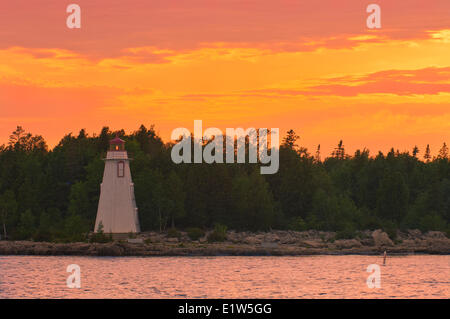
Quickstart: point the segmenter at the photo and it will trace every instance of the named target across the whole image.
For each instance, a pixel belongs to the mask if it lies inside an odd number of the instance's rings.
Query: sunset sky
[[[314,152],[319,143],[326,154],[342,139],[348,152],[367,146],[374,155],[379,150],[386,151],[392,146],[401,150],[410,150],[418,144],[422,156],[427,143],[435,154],[444,141],[450,144],[450,0],[365,1],[359,0],[284,1],[250,0],[182,0],[112,0],[34,1],[0,1],[0,144],[7,142],[10,133],[19,125],[35,134],[42,134],[51,148],[66,134],[85,128],[90,134],[99,133],[102,126],[133,132],[142,124],[149,126],[153,124],[167,142],[172,130],[180,126],[193,130],[194,119],[203,120],[203,127],[257,127],[280,128],[281,136],[292,127],[301,137],[300,143]],[[375,2],[381,6],[381,29],[371,30],[366,27],[366,6]],[[68,29],[66,25],[66,6],[76,2],[81,8],[81,29]]]

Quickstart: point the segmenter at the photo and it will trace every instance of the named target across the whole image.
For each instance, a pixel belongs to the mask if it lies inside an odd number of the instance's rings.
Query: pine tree
[[[345,150],[342,139],[340,141],[335,149],[332,154],[333,156],[334,157],[338,159],[344,159],[345,157]]]
[[[321,149],[320,143],[317,148],[315,158],[316,162],[321,162],[320,147]]]
[[[9,219],[11,219],[11,215],[13,215],[16,213],[18,204],[17,203],[14,194],[11,190],[7,190],[4,194],[0,195],[0,215],[1,221],[3,228],[3,236],[6,240],[8,236],[7,231],[7,227],[6,227]]]
[[[299,138],[299,136],[294,133],[296,132],[292,129],[288,131],[286,136],[283,140],[283,141],[282,145],[290,149],[295,149],[297,146],[296,142]]]
[[[412,153],[413,157],[417,158],[417,154],[420,152],[417,146],[417,144],[413,149]]]
[[[21,127],[23,126],[17,126],[16,130],[13,132],[12,133],[9,138],[9,145],[12,146],[17,145],[15,144],[20,143],[23,138],[26,134],[25,130]]]
[[[441,159],[448,159],[448,147],[444,141],[443,145],[439,151],[438,158]]]
[[[429,153],[431,153],[429,144],[427,144],[426,150],[424,155],[424,159],[426,163],[430,162],[431,158],[431,154]]]

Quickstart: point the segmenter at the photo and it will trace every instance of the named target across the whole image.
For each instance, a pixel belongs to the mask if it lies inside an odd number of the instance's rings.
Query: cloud
[[[450,93],[450,67],[440,68],[431,67],[417,70],[388,70],[357,76],[353,75],[340,77],[336,77],[320,80],[323,84],[311,86],[300,89],[275,89],[277,88],[256,90],[256,92],[271,94],[298,96],[322,96],[326,95],[348,97],[364,94],[391,94],[403,96],[406,95],[432,95],[442,93]]]
[[[78,30],[68,29],[65,24],[67,2],[49,0],[33,1],[24,0],[0,1],[0,49],[16,46],[31,48],[59,48],[88,56],[92,59],[114,58],[122,55],[124,49],[149,46],[178,51],[198,49],[206,44],[221,43],[236,44],[240,43],[254,47],[267,47],[277,50],[310,50],[318,45],[337,48],[363,41],[377,41],[381,38],[401,40],[422,39],[433,37],[428,31],[448,29],[448,13],[450,9],[450,2],[446,0],[434,0],[432,5],[424,4],[423,0],[409,0],[407,6],[398,1],[381,0],[377,2],[382,8],[382,29],[374,31],[366,28],[365,24],[367,4],[359,0],[338,1],[332,0],[313,1],[309,0],[290,1],[254,0],[231,1],[213,0],[168,1],[164,0],[145,1],[139,0],[80,0],[76,3],[82,8],[82,28]],[[160,55],[150,56],[147,61],[164,61]],[[324,44],[321,39],[328,39]]]

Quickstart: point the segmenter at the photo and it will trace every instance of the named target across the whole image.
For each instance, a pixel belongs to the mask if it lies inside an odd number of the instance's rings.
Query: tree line
[[[142,231],[195,228],[210,229],[219,224],[235,230],[264,231],[274,229],[336,231],[341,238],[351,238],[360,230],[382,228],[394,237],[397,229],[441,230],[450,233],[450,165],[448,146],[444,143],[437,156],[432,157],[429,145],[422,153],[417,146],[408,153],[392,149],[386,154],[371,155],[368,149],[358,150],[352,155],[346,153],[344,144],[341,140],[329,156],[321,156],[320,145],[312,152],[298,144],[299,136],[291,129],[280,144],[280,169],[274,175],[260,175],[260,164],[173,164],[170,155],[173,143],[164,143],[153,127],[141,125],[139,129],[129,134],[122,130],[113,132],[106,126],[98,134],[88,135],[84,129],[76,135],[67,133],[53,149],[49,149],[43,137],[29,133],[19,126],[11,135],[7,144],[0,146],[0,218],[2,238],[17,239],[32,239],[38,241],[75,241],[86,240],[86,234],[93,230],[104,167],[103,161],[111,139],[117,135],[126,141],[126,149],[132,155],[131,168]]]

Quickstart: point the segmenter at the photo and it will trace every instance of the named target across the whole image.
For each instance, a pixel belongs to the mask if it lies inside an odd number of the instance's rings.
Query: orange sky
[[[173,128],[186,127],[192,130],[194,119],[203,120],[203,127],[279,127],[282,133],[293,127],[301,137],[300,143],[313,151],[320,142],[324,153],[329,153],[341,138],[349,153],[358,148],[368,147],[374,155],[379,149],[385,151],[393,146],[402,150],[410,150],[416,143],[422,151],[429,143],[434,154],[444,141],[450,142],[450,0],[371,1],[351,0],[294,1],[240,0],[193,0],[175,1],[113,0],[33,1],[17,0],[0,2],[0,143],[5,143],[17,125],[22,125],[27,131],[44,136],[50,146],[54,146],[64,134],[85,128],[89,133],[98,133],[102,126],[130,131],[137,129],[141,123],[149,126],[153,124],[167,142]],[[366,26],[366,6],[375,1],[382,9],[382,30],[369,30]],[[79,4],[82,11],[82,26],[80,30],[66,28],[66,6],[71,3]]]

